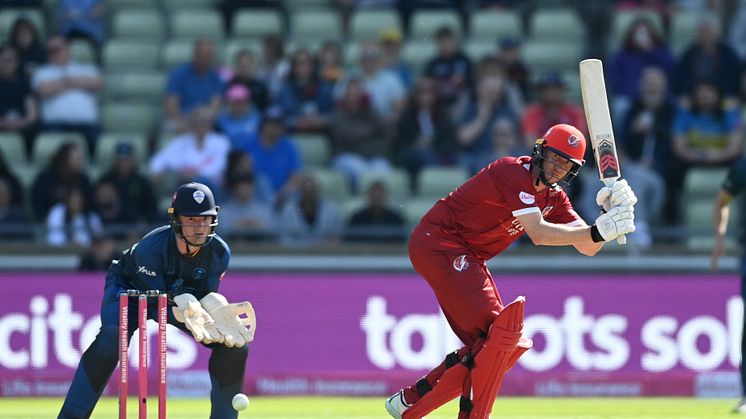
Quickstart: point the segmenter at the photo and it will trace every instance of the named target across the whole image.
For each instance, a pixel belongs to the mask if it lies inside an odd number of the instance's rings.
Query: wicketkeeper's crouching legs
[[[525,298],[520,297],[503,309],[493,322],[486,337],[479,339],[470,347],[464,347],[448,355],[442,363],[414,385],[403,390],[402,395],[411,406],[403,411],[402,418],[407,419],[420,418],[451,400],[461,395],[459,419],[471,418],[478,419],[488,418],[505,374],[532,345],[531,339],[521,338],[523,323]]]

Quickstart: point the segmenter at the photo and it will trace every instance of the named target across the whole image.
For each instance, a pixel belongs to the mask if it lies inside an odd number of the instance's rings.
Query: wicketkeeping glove
[[[229,304],[226,298],[222,295],[218,293],[210,293],[200,300],[200,302],[206,311],[211,315],[215,322],[215,326],[224,337],[224,345],[230,347],[241,347],[253,341],[256,327],[256,320],[254,311],[250,302],[246,301]]]
[[[603,208],[607,213],[612,207],[623,206],[628,206],[633,207],[637,202],[637,198],[625,179],[620,179],[614,183],[612,187],[602,187],[598,192],[596,198],[597,204]]]
[[[601,215],[596,219],[595,223],[591,228],[591,236],[595,242],[605,241],[609,241],[614,239],[621,235],[631,233],[635,231],[634,218],[634,209],[630,206],[625,206],[621,207],[613,207],[607,212]]]
[[[214,320],[209,313],[205,311],[196,298],[191,294],[186,293],[175,296],[173,299],[176,306],[172,308],[175,319],[185,324],[192,334],[196,341],[207,344],[215,342],[223,343],[223,337],[214,325]]]

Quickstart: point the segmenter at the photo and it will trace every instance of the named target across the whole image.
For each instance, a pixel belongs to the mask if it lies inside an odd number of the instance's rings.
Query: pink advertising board
[[[737,396],[742,316],[738,276],[593,275],[526,275],[495,276],[504,299],[509,301],[519,295],[527,296],[525,332],[536,345],[506,377],[502,394],[555,396],[584,395],[668,395]],[[450,331],[426,283],[414,274],[340,273],[286,274],[228,273],[220,289],[231,300],[249,299],[256,309],[258,325],[255,342],[251,343],[245,390],[253,394],[385,395],[415,380],[460,344]],[[31,274],[1,273],[0,286],[0,396],[64,395],[82,351],[94,338],[99,326],[99,310],[104,274]],[[169,395],[176,396],[204,396],[209,389],[207,362],[210,352],[176,329],[168,330]],[[155,322],[150,323],[151,350],[155,350]],[[137,365],[136,351],[130,351],[132,366]],[[117,392],[113,380],[105,394]],[[149,375],[155,389],[155,367]]]

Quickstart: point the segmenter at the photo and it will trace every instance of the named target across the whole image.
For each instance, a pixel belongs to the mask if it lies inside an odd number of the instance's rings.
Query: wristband
[[[593,242],[596,243],[603,242],[605,241],[601,234],[600,233],[596,225],[595,224],[591,226],[590,230],[590,234]]]

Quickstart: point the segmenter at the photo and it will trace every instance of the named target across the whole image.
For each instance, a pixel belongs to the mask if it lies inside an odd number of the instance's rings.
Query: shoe
[[[743,397],[738,403],[732,410],[732,413],[746,413],[746,397]]]
[[[393,418],[398,419],[402,419],[403,414],[411,405],[406,403],[403,394],[403,390],[399,391],[387,399],[385,406],[387,411]]]

